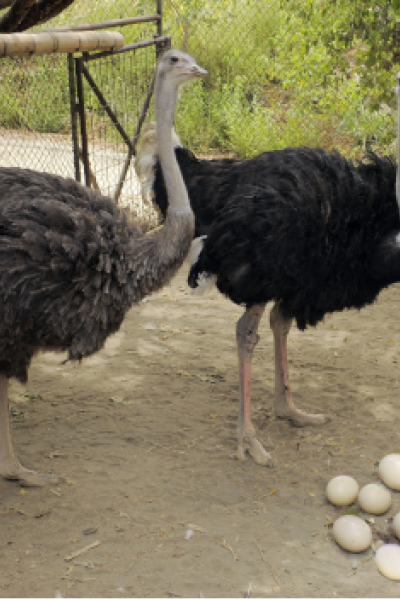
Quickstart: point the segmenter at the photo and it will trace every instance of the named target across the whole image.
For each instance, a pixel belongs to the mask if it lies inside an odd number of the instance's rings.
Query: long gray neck
[[[157,78],[155,92],[156,118],[156,124],[158,151],[159,159],[165,182],[169,204],[168,212],[191,212],[188,194],[175,155],[172,142],[172,130],[174,122],[177,100],[177,88],[169,82],[167,77],[162,75]]]
[[[191,209],[187,192],[174,152],[171,138],[172,128],[177,100],[177,89],[168,82],[167,78],[157,77],[155,93],[158,145],[158,153],[166,184],[169,206],[163,227],[143,236],[132,235],[127,260],[130,275],[126,293],[126,297],[130,304],[159,289],[169,281],[181,266],[187,256],[194,234],[194,216]]]

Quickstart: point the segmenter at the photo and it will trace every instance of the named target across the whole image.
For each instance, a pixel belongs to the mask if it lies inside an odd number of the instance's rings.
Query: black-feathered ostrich
[[[214,281],[218,289],[235,303],[247,307],[237,324],[240,394],[237,458],[244,459],[246,450],[258,464],[272,466],[271,458],[257,437],[251,421],[250,372],[253,351],[259,339],[257,330],[267,302],[275,301],[269,318],[275,344],[275,411],[277,417],[289,419],[296,425],[325,423],[324,415],[308,414],[296,408],[291,397],[287,359],[287,338],[293,318],[301,330],[322,320],[325,314],[347,308],[360,308],[374,301],[381,290],[400,279],[400,217],[395,193],[396,165],[391,159],[371,155],[367,161],[355,165],[335,152],[329,153],[321,149],[292,148],[264,153],[250,160],[199,160],[188,150],[183,148],[174,133],[175,151],[195,216],[195,236],[205,236],[194,241],[189,283],[194,288]],[[137,169],[144,182],[145,191],[153,193],[155,202],[165,217],[168,201],[155,146],[156,133],[150,124],[138,152]]]
[[[147,234],[109,199],[69,179],[23,169],[0,168],[0,474],[5,478],[18,480],[25,485],[41,485],[43,477],[21,466],[14,453],[10,426],[7,389],[9,378],[14,377],[26,383],[28,367],[34,354],[44,350],[68,351],[69,359],[79,360],[99,350],[109,335],[117,331],[128,309],[148,294],[158,289],[170,279],[185,259],[193,237],[194,221],[185,186],[174,155],[171,139],[171,129],[175,113],[178,89],[180,85],[205,74],[192,57],[176,50],[168,50],[158,63],[155,92],[158,150],[167,188],[169,206],[164,227],[154,233]]]

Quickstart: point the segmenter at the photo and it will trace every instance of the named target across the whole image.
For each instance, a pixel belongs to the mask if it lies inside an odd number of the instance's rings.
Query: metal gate
[[[171,37],[158,35],[153,39],[127,45],[116,51],[85,53],[79,57],[69,56],[69,78],[75,177],[86,185],[100,189],[102,193],[112,197],[117,202],[131,206],[137,213],[142,214],[144,209],[140,193],[139,184],[132,164],[137,142],[144,121],[149,112],[152,116],[154,112],[151,102],[154,86],[156,60],[162,49],[171,45]]]

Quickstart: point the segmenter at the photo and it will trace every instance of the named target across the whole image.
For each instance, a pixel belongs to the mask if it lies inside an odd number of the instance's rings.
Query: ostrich
[[[170,49],[161,58],[157,67],[155,98],[157,121],[158,150],[169,196],[169,209],[163,228],[148,235],[108,198],[69,179],[24,169],[0,168],[0,463],[0,473],[4,478],[17,480],[24,485],[43,485],[46,477],[22,467],[14,452],[9,418],[8,395],[8,381],[12,376],[24,384],[32,357],[39,351],[68,351],[68,360],[79,360],[101,349],[107,337],[118,330],[128,309],[148,294],[161,288],[174,274],[185,259],[193,237],[194,221],[186,189],[175,158],[171,141],[171,131],[179,86],[207,73],[188,54]]]
[[[245,312],[237,322],[236,333],[239,362],[239,383],[240,387],[237,458],[243,460],[248,452],[258,464],[272,466],[272,458],[257,438],[251,419],[251,362],[254,349],[259,340],[258,327],[267,303],[273,301],[270,319],[275,348],[275,415],[299,426],[324,423],[327,419],[321,414],[308,414],[295,406],[291,396],[287,358],[287,338],[293,319],[300,330],[317,325],[327,313],[362,307],[373,302],[381,290],[400,279],[400,217],[395,193],[396,169],[395,161],[372,154],[357,166],[337,153],[303,147],[267,152],[248,160],[200,160],[182,146],[173,132],[176,157],[187,188],[195,219],[195,236],[190,261],[189,285],[199,290],[214,282],[219,291],[235,303],[245,307]],[[165,217],[168,201],[155,145],[156,133],[150,124],[138,149],[137,169],[144,182],[145,193],[154,195],[154,201]]]

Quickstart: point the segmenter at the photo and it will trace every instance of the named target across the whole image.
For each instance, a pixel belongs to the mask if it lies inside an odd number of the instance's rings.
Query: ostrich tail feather
[[[204,295],[212,290],[216,283],[216,279],[217,279],[216,275],[208,275],[204,273],[201,273],[198,279],[196,288],[189,288],[189,294],[197,296]]]
[[[196,238],[192,241],[189,253],[188,258],[190,264],[190,268],[192,268],[198,260],[201,252],[202,252],[204,246],[205,240],[208,236],[204,235]]]
[[[198,275],[196,282],[196,286],[190,289],[189,292],[192,295],[202,295],[210,291],[214,286],[216,282],[216,275],[211,275],[203,272]],[[190,268],[191,270],[197,262],[202,251],[204,246],[205,241],[207,237],[205,235],[194,239],[191,245],[188,258],[189,258]]]

